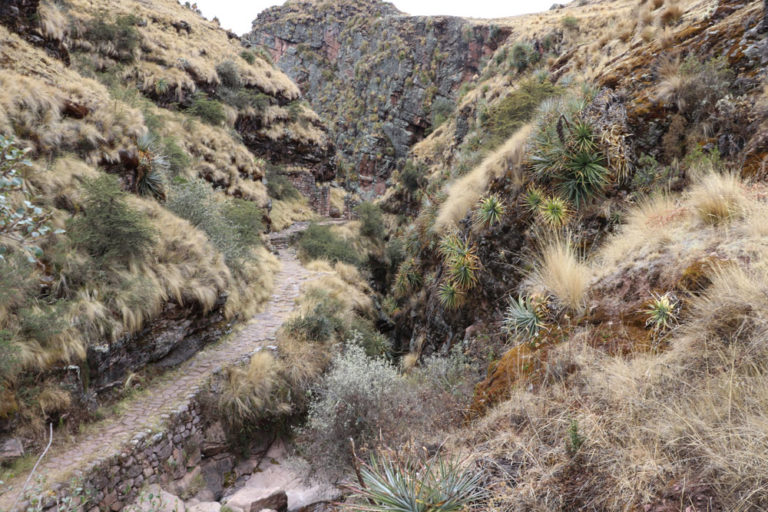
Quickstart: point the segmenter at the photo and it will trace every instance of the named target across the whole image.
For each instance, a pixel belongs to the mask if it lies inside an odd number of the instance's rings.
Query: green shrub
[[[301,198],[301,194],[300,193],[291,182],[286,175],[282,174],[277,166],[268,165],[266,175],[266,185],[269,196],[278,200],[295,200]]]
[[[303,233],[299,241],[299,250],[303,259],[325,259],[334,263],[340,261],[346,263],[359,264],[359,257],[354,248],[347,242],[340,237],[334,234],[329,226],[315,224],[311,224],[307,230]]]
[[[238,198],[234,198],[228,200],[223,207],[223,214],[233,227],[238,237],[241,244],[247,247],[252,247],[260,245],[262,241],[260,235],[264,230],[264,226],[262,220],[264,216],[264,211],[254,202]]]
[[[439,126],[443,124],[453,112],[455,108],[455,104],[449,99],[441,97],[437,97],[432,103],[431,110],[431,124],[430,131],[436,130]]]
[[[344,327],[342,320],[337,316],[340,309],[340,304],[326,296],[321,302],[316,305],[312,311],[287,322],[286,328],[292,335],[299,335],[310,341],[317,342],[325,342],[330,341],[335,334],[343,333]]]
[[[576,30],[579,26],[579,22],[578,18],[571,16],[566,16],[561,19],[561,23],[565,29],[570,30]]]
[[[248,50],[243,50],[240,54],[241,58],[247,62],[249,64],[254,64],[256,59],[254,53]]]
[[[361,235],[374,240],[379,240],[384,236],[385,230],[383,216],[382,212],[379,206],[369,201],[366,201],[359,204],[355,210],[358,217],[361,223],[360,230]]]
[[[14,337],[12,332],[8,330],[0,330],[0,391],[2,391],[4,386],[4,381],[12,379],[17,372],[19,360],[18,357],[18,349],[14,343]]]
[[[542,111],[532,144],[531,159],[534,171],[541,183],[552,183],[562,196],[579,208],[601,194],[609,181],[609,172],[606,166],[607,160],[599,146],[594,130],[588,122],[579,118],[583,103],[575,101],[563,101],[550,103]]]
[[[395,278],[394,289],[396,295],[402,297],[413,291],[417,290],[421,285],[423,281],[423,276],[419,273],[417,265],[414,258],[408,258],[401,263],[399,267]]]
[[[662,331],[667,329],[677,321],[678,302],[674,295],[669,293],[666,293],[662,295],[654,294],[645,312],[647,316],[646,325],[651,327],[655,331]]]
[[[43,303],[20,309],[18,313],[20,335],[24,338],[37,340],[45,347],[58,334],[64,331],[67,326],[65,320],[63,303],[55,303],[51,305]]]
[[[519,88],[513,91],[488,111],[487,118],[482,124],[487,134],[487,138],[483,145],[492,148],[497,146],[514,134],[515,132],[529,121],[542,101],[559,93],[560,89],[548,80],[541,81],[533,79],[522,81]]]
[[[382,334],[378,332],[372,322],[359,317],[355,317],[348,329],[346,344],[354,344],[362,347],[366,354],[369,358],[384,357],[389,357],[392,350],[392,344],[390,340]]]
[[[0,264],[4,263],[6,253],[9,247],[20,247],[31,262],[43,256],[42,250],[38,244],[50,233],[64,233],[59,230],[52,230],[48,223],[51,214],[36,204],[37,198],[33,196],[31,187],[25,184],[25,176],[32,163],[25,157],[29,149],[22,149],[17,146],[13,138],[0,135]]]
[[[227,87],[234,88],[238,88],[242,86],[240,75],[237,65],[230,59],[220,63],[215,67],[222,84]]]
[[[475,225],[482,227],[490,227],[499,222],[504,214],[505,210],[504,204],[498,196],[492,194],[481,199],[475,214]]]
[[[424,185],[425,179],[424,177],[427,171],[424,165],[420,163],[417,164],[410,160],[405,163],[404,167],[399,176],[399,180],[403,187],[411,194],[415,192]]]
[[[487,493],[483,487],[484,474],[472,467],[465,466],[454,460],[445,459],[440,454],[424,461],[412,456],[391,456],[379,458],[372,455],[369,463],[363,465],[360,469],[362,484],[352,489],[356,499],[365,510],[387,512],[459,512],[472,509],[472,505],[486,498]]]
[[[537,63],[540,59],[540,55],[533,47],[533,46],[526,42],[516,42],[511,49],[511,63],[519,73],[520,72],[525,71],[528,67]]]
[[[188,153],[181,147],[179,145],[175,137],[168,137],[163,140],[164,151],[168,162],[168,167],[171,177],[174,177],[183,174],[192,161]]]
[[[103,175],[84,183],[85,196],[82,213],[73,217],[70,223],[70,236],[75,243],[89,252],[89,254],[104,263],[115,261],[127,262],[134,259],[142,259],[150,250],[154,244],[155,232],[144,214],[129,207],[125,199],[126,194],[120,189],[117,179],[110,175]]]
[[[141,38],[135,27],[139,22],[139,18],[133,15],[124,15],[118,16],[114,23],[104,21],[112,17],[106,12],[101,12],[88,22],[84,34],[85,38],[90,41],[104,44],[109,43],[113,44],[120,54],[121,60],[130,61],[133,59],[133,54],[140,44]]]
[[[248,257],[250,248],[261,242],[257,233],[261,230],[261,210],[252,203],[242,200],[217,200],[210,186],[201,179],[173,186],[165,206],[179,216],[188,220],[192,225],[205,232],[212,244],[223,255],[228,266],[234,270],[238,269],[243,259]]]
[[[222,125],[226,120],[226,115],[223,106],[218,101],[210,99],[203,93],[196,93],[191,106],[188,110],[189,113],[199,118],[209,124],[216,126]]]
[[[353,439],[357,446],[363,446],[375,441],[381,435],[387,438],[388,433],[401,431],[404,418],[416,404],[407,384],[398,374],[397,369],[385,360],[368,358],[362,348],[354,344],[348,344],[344,353],[335,357],[330,370],[326,373],[312,398],[304,436],[309,443],[311,452],[317,454],[318,462],[329,467],[336,467],[352,461],[349,448],[349,440]]]

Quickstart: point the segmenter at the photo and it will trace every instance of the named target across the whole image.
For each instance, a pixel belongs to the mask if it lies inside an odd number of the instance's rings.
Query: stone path
[[[160,427],[172,412],[187,404],[196,392],[216,370],[233,363],[251,354],[261,346],[274,342],[277,331],[292,310],[303,284],[321,273],[309,271],[301,265],[294,249],[288,247],[291,237],[307,227],[299,224],[271,236],[274,246],[279,249],[280,270],[275,276],[275,286],[271,297],[264,310],[251,319],[241,331],[222,342],[209,346],[166,376],[143,396],[129,402],[119,415],[92,426],[72,440],[62,442],[57,446],[55,437],[53,446],[37,470],[36,475],[44,477],[51,484],[64,481],[100,458],[111,456],[141,432]],[[0,488],[0,511],[8,511],[27,474]],[[14,491],[7,490],[10,485]]]

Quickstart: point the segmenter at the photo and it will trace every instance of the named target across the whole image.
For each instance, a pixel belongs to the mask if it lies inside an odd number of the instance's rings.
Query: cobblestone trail
[[[303,283],[320,274],[308,270],[301,265],[294,249],[287,247],[291,237],[307,227],[305,223],[274,234],[270,237],[279,251],[281,269],[275,276],[275,285],[272,295],[263,312],[255,315],[241,331],[226,340],[207,347],[179,367],[163,377],[146,395],[133,400],[116,416],[88,428],[73,440],[61,441],[58,447],[55,438],[53,446],[36,472],[52,484],[73,476],[97,459],[115,454],[139,433],[158,427],[174,411],[187,404],[196,392],[216,370],[233,363],[251,354],[261,346],[270,344],[275,341],[276,332],[292,310]],[[0,487],[0,511],[8,511],[23,482],[24,474]]]

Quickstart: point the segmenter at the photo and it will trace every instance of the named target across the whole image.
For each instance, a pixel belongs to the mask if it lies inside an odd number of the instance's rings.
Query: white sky
[[[568,0],[393,0],[396,7],[403,12],[416,15],[450,15],[479,18],[497,18],[547,10],[554,3],[567,3]],[[280,5],[284,1],[266,0],[196,0],[197,5],[208,19],[218,17],[223,27],[232,30],[238,34],[243,34],[251,30],[251,23],[259,12],[271,6]]]

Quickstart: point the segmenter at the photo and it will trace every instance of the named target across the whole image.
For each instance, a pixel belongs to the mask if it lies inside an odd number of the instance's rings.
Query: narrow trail
[[[239,332],[227,339],[209,346],[175,369],[170,371],[142,395],[128,402],[117,415],[88,427],[75,437],[57,442],[55,437],[51,449],[37,470],[36,477],[43,477],[48,484],[64,482],[100,459],[119,453],[135,436],[143,432],[156,431],[173,412],[187,406],[194,395],[216,370],[236,362],[251,354],[260,347],[275,342],[277,331],[293,309],[303,284],[322,273],[307,270],[299,261],[295,250],[289,247],[290,239],[305,229],[309,223],[298,223],[269,237],[279,250],[280,270],[275,276],[272,295],[262,312],[254,316]],[[23,474],[0,488],[0,512],[9,510],[27,475]]]

